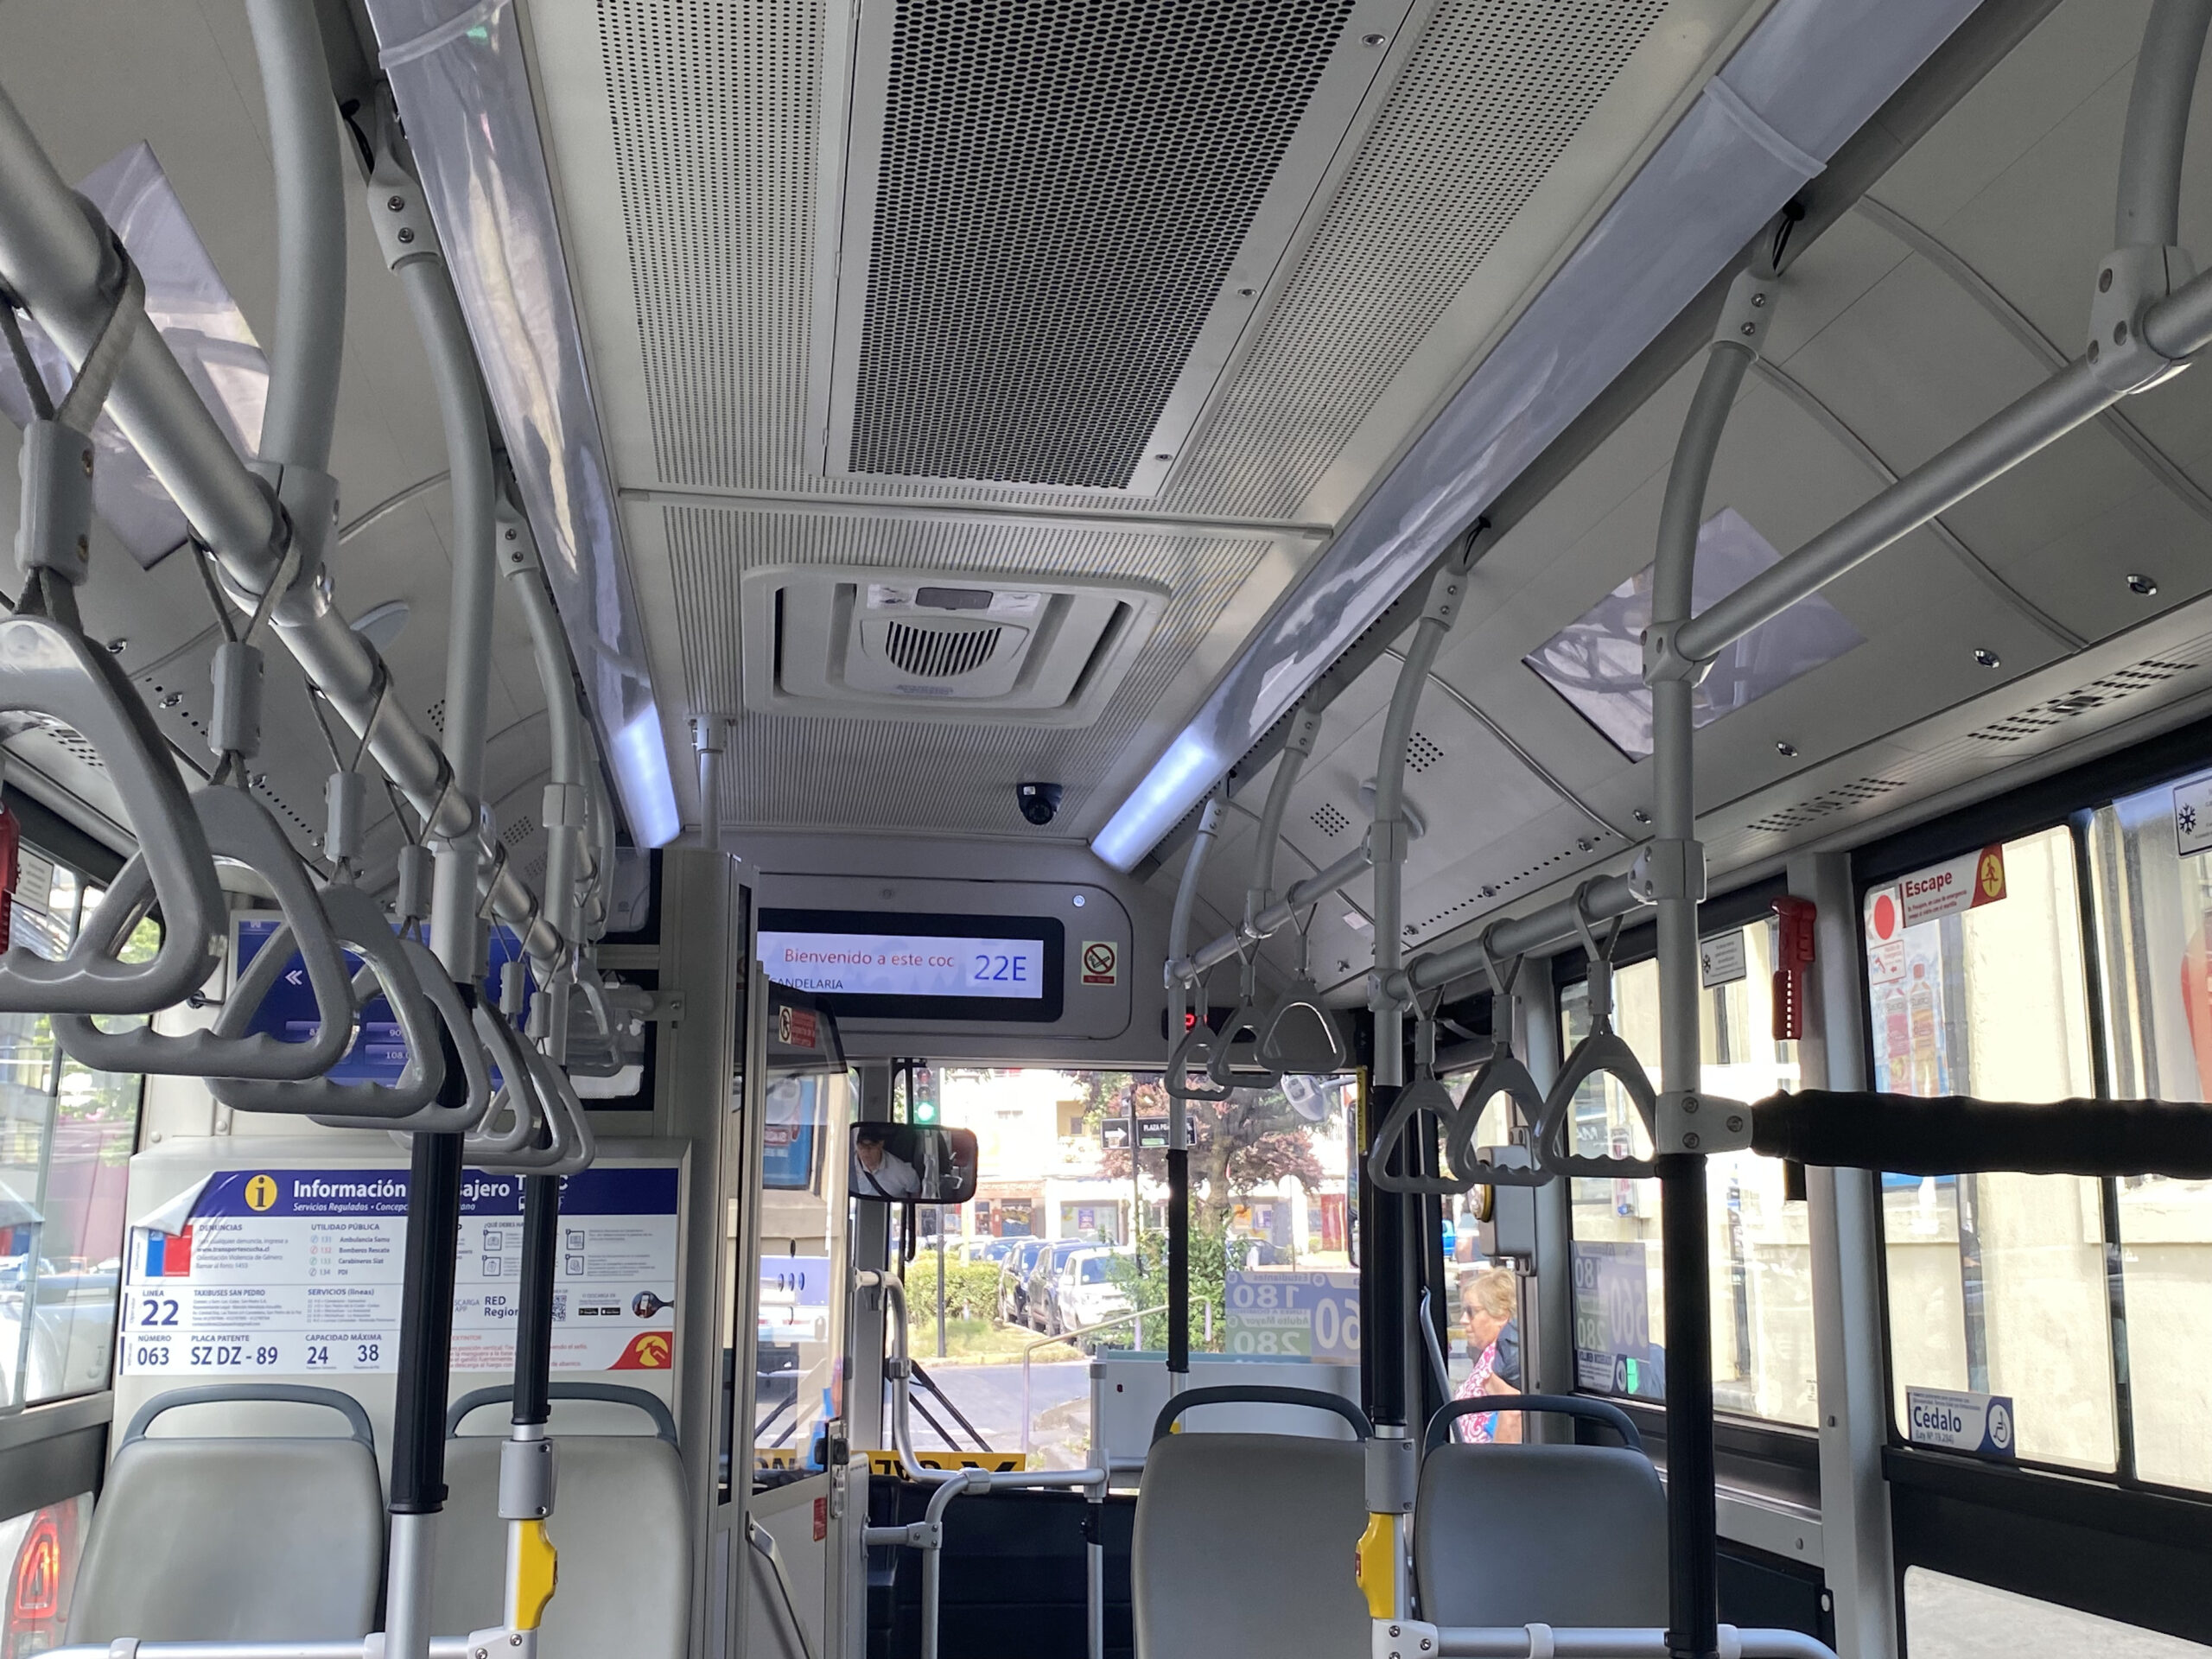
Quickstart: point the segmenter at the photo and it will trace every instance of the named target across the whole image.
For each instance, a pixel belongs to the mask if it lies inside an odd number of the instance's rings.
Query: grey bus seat
[[[555,1509],[547,1528],[558,1553],[558,1585],[539,1632],[539,1659],[683,1659],[687,1649],[690,1556],[688,1501],[672,1420],[662,1401],[641,1390],[600,1382],[556,1381],[550,1387],[554,1401],[601,1401],[634,1407],[652,1421],[651,1434],[558,1433]],[[507,1525],[497,1517],[499,1459],[505,1433],[462,1435],[455,1432],[471,1411],[512,1400],[511,1388],[473,1391],[454,1402],[448,1415],[447,1475],[449,1494],[440,1524],[433,1599],[434,1630],[442,1637],[499,1625],[504,1617]]]
[[[70,1611],[67,1640],[72,1645],[131,1637],[158,1641],[351,1640],[377,1627],[384,1555],[385,1510],[369,1421],[356,1401],[332,1390],[283,1384],[216,1384],[171,1391],[151,1400],[132,1420],[109,1468],[84,1551]],[[255,1402],[310,1404],[341,1414],[352,1433],[335,1436],[146,1435],[153,1419],[180,1406]]]
[[[1616,1408],[1579,1398],[1527,1395],[1455,1403],[1431,1422],[1414,1512],[1414,1561],[1421,1618],[1448,1626],[1663,1626],[1669,1619],[1668,1522],[1664,1490],[1629,1419]],[[1604,1422],[1623,1433],[1626,1446],[1440,1443],[1468,1406],[1474,1410],[1555,1411]]]
[[[1365,1653],[1372,1634],[1369,1610],[1355,1577],[1357,1544],[1366,1524],[1363,1446],[1356,1441],[1294,1436],[1211,1433],[1171,1435],[1154,1442],[1147,1459],[1136,1505],[1132,1565],[1136,1659],[1281,1659],[1286,1655]]]

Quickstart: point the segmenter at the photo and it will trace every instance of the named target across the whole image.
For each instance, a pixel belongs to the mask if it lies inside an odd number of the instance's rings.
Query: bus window
[[[93,1071],[61,1057],[45,1014],[0,1014],[0,1404],[27,1403],[104,1389],[109,1384],[121,1271],[128,1160],[136,1147],[142,1079]],[[103,895],[76,872],[24,846],[10,915],[12,942],[49,957],[61,957]],[[158,946],[158,924],[144,921],[124,950],[125,959],[143,960]]]
[[[1725,1412],[1810,1427],[1817,1419],[1809,1253],[1802,1206],[1787,1205],[1782,1164],[1745,1151],[1713,1156],[1707,1172],[1716,1406]],[[1654,1180],[1574,1179],[1570,1192],[1576,1305],[1578,1386],[1591,1391],[1656,1401],[1663,1393],[1663,1325],[1659,1187]],[[1796,1045],[1771,1037],[1776,923],[1769,917],[1706,937],[1700,1010],[1701,1058],[1706,1085],[1719,1095],[1750,1101],[1797,1084]],[[1601,1077],[1585,1085],[1574,1102],[1577,1149],[1593,1154],[1649,1156],[1650,1145],[1632,1103],[1615,1082]],[[1659,1063],[1657,965],[1645,960],[1615,973],[1615,1026],[1656,1080]],[[1562,1019],[1569,1047],[1589,1029],[1586,985],[1562,990]]]
[[[2065,1659],[2091,1652],[2127,1659],[2203,1659],[2209,1649],[2196,1643],[2062,1605],[1913,1566],[1903,1573],[1904,1637],[1913,1659],[1980,1659],[1980,1656],[2002,1654],[2008,1659]]]
[[[757,1325],[754,1457],[760,1470],[811,1465],[820,1425],[842,1413],[842,1379],[836,1359],[843,1349],[843,1227],[846,1160],[833,1154],[843,1145],[844,1127],[855,1115],[858,1090],[855,1077],[848,1073],[775,1077],[765,1090]]]
[[[2212,988],[2208,988],[2208,920],[2212,918],[2212,836],[2202,802],[2212,779],[2200,777],[2124,799],[2096,814],[2090,833],[2112,1091],[2117,1097],[2192,1101],[2212,1100]],[[2204,1301],[2212,1280],[2212,1183],[2146,1176],[2114,1183],[2135,1471],[2144,1481],[2212,1490],[2212,1382],[2204,1362]]]
[[[2019,1453],[2024,1459],[2103,1471],[2116,1467],[2115,1407],[2100,1183],[2067,1176],[1986,1175],[1882,1178],[1891,1370],[1901,1423],[1910,1388],[1972,1390],[2012,1398]],[[2003,844],[1993,872],[1987,849],[1870,888],[1863,902],[1875,1088],[1922,1096],[1955,1093],[1993,1100],[2051,1101],[2094,1095],[2074,838],[2063,825]]]

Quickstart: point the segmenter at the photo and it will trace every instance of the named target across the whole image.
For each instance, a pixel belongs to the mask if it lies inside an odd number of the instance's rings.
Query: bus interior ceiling
[[[803,1659],[1385,1652],[1395,1659],[1952,1659],[2101,1643],[2161,1659],[2211,1643],[2212,1444],[2202,1425],[2212,1034],[2203,943],[2212,766],[2212,382],[2185,371],[2212,339],[2212,85],[2200,75],[2208,0],[13,0],[0,20],[0,469],[21,574],[0,628],[0,1650],[189,1659],[551,1659],[597,1652]]]

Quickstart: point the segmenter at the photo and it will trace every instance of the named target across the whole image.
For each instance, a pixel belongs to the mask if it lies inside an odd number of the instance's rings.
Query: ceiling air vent
[[[861,0],[852,59],[850,104],[824,99],[825,141],[844,149],[842,212],[827,217],[817,246],[817,282],[836,293],[824,463],[830,473],[1151,493],[1158,492],[1296,235],[1407,17],[1409,0],[1181,0],[1150,9],[1088,0],[1014,6],[995,0]]]
[[[799,565],[751,571],[743,581],[745,696],[748,709],[823,716],[884,715],[909,719],[1082,725],[1094,720],[1165,609],[1166,590],[1147,584],[995,574],[952,575]]]

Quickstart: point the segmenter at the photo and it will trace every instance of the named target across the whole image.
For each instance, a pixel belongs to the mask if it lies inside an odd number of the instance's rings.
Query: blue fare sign
[[[2009,1396],[1929,1389],[1907,1389],[1908,1438],[1915,1444],[2012,1459],[2017,1455],[2013,1400]]]

